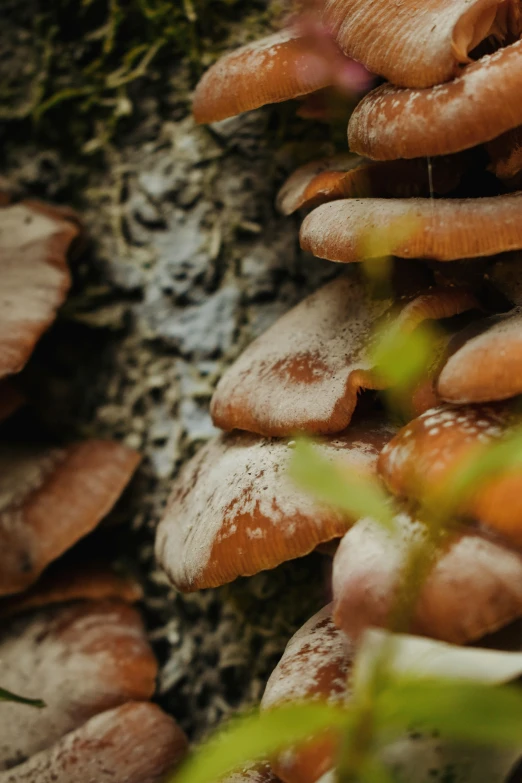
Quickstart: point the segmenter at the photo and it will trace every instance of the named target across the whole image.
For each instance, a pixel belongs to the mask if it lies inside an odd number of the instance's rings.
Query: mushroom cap
[[[337,199],[380,197],[385,198],[399,197],[404,198],[430,196],[430,187],[436,194],[446,194],[458,185],[467,164],[463,156],[442,157],[433,161],[431,174],[424,158],[407,161],[393,161],[380,163],[368,162],[357,156],[344,156],[340,155],[311,162],[297,169],[284,184],[278,194],[276,205],[280,212],[288,216],[300,208],[311,208]]]
[[[154,704],[131,702],[93,717],[81,726],[60,739],[54,744],[13,769],[0,773],[0,783],[85,783],[160,783],[167,772],[171,770],[182,760],[187,748],[186,737],[175,721]]]
[[[507,4],[501,0],[425,0],[420,4],[415,0],[404,0],[398,4],[383,0],[325,0],[323,15],[339,45],[346,54],[363,63],[369,70],[382,76],[395,84],[410,87],[427,87],[450,80],[458,74],[461,65],[470,61],[470,53],[483,41],[492,36],[504,42],[510,33],[516,38],[520,32],[520,22],[514,3],[510,0]]]
[[[60,448],[13,445],[0,447],[0,596],[23,590],[33,584],[48,565],[77,541],[93,530],[115,504],[136,468],[140,458],[136,452],[122,445],[107,441],[92,440]]]
[[[5,380],[0,381],[0,423],[8,418],[26,403],[26,398],[16,385],[9,380]]]
[[[286,703],[315,700],[319,700],[333,704],[344,702],[348,695],[348,682],[354,651],[346,638],[335,626],[332,619],[332,605],[328,605],[312,617],[290,640],[280,661],[269,678],[261,704],[261,709],[270,709]],[[285,783],[314,783],[334,765],[339,737],[334,733],[316,739],[281,755],[272,765],[275,772]]]
[[[418,500],[443,488],[447,477],[452,475],[457,467],[506,433],[511,426],[521,420],[509,406],[499,405],[455,407],[445,406],[430,410],[406,425],[382,450],[378,463],[379,474],[390,491],[401,497]],[[500,533],[518,546],[522,544],[522,498],[519,493],[522,474],[520,466],[498,472],[488,480],[482,479],[479,485],[460,510]]]
[[[299,97],[331,85],[335,80],[335,74],[331,63],[315,50],[313,43],[298,27],[285,29],[261,39],[247,44],[223,57],[206,72],[196,87],[193,104],[193,113],[197,123],[211,123],[272,103],[276,103]]]
[[[367,95],[357,106],[350,119],[348,131],[350,150],[373,159],[386,160],[451,154],[489,141],[522,124],[522,103],[518,100],[519,88],[522,77],[522,40],[517,42],[464,68],[460,76],[447,84],[427,89],[406,89],[387,84],[378,87]]]
[[[490,141],[485,147],[490,158],[490,164],[489,169],[500,179],[507,181],[507,184],[522,171],[522,125]]]
[[[148,700],[154,692],[157,664],[148,643],[141,618],[133,608],[120,601],[87,602],[45,609],[16,620],[3,628],[0,638],[0,679],[4,687],[23,696],[42,698],[47,706],[41,710],[29,709],[26,705],[7,702],[0,703],[0,769],[6,769],[49,747],[68,732],[77,728],[94,715],[133,700]]]
[[[180,590],[189,591],[222,585],[240,576],[249,576],[312,552],[319,544],[343,536],[349,522],[345,516],[316,502],[287,476],[293,451],[293,441],[264,439],[244,433],[217,436],[204,446],[182,470],[174,485],[166,510],[158,529],[155,554],[175,586]],[[374,473],[378,453],[394,432],[387,423],[369,420],[353,426],[347,433],[326,439],[318,447],[325,458],[365,474]]]
[[[458,644],[473,641],[506,625],[522,615],[522,554],[471,530],[466,530],[449,540],[422,586],[412,621],[412,632]],[[425,536],[425,526],[404,513],[396,518],[396,532],[391,532],[372,519],[360,520],[345,536],[333,560],[334,621],[351,638],[357,638],[367,627],[388,625],[400,584],[409,544]]]
[[[22,593],[0,599],[0,618],[4,619],[46,606],[79,600],[97,600],[118,598],[127,603],[134,603],[143,598],[143,591],[140,584],[129,575],[119,574],[108,565],[84,564],[80,566],[64,565],[60,563],[50,567],[30,589]]]
[[[437,384],[437,390],[441,399],[454,403],[480,403],[506,399],[522,393],[522,307],[517,307],[507,313],[492,316],[472,325],[455,336],[456,349],[452,353],[450,345],[450,355],[440,373]]]
[[[66,260],[67,251],[80,230],[78,224],[68,217],[69,212],[31,202],[23,202],[0,209],[0,278],[2,282],[0,294],[0,378],[20,371],[26,363],[37,341],[54,320],[57,310],[64,300],[71,283]]]
[[[426,319],[448,317],[475,306],[475,300],[467,291],[455,289],[433,289],[394,304],[392,299],[373,299],[363,282],[344,275],[328,283],[288,312],[250,345],[221,378],[211,400],[211,414],[215,424],[223,430],[241,429],[271,436],[288,435],[301,431],[312,433],[333,433],[343,431],[351,421],[360,388],[374,389],[383,388],[383,379],[378,377],[369,356],[370,337],[382,318],[393,320],[409,332]]]
[[[302,248],[321,258],[340,263],[357,262],[383,253],[377,246],[373,249],[368,241],[373,235],[389,238],[391,255],[403,258],[422,258],[443,261],[489,256],[506,251],[522,249],[522,193],[490,197],[461,199],[347,199],[320,205],[306,217],[301,227],[300,238]]]

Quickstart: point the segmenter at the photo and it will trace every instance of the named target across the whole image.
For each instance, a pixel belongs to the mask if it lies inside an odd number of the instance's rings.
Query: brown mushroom
[[[425,0],[420,4],[415,0],[403,0],[399,3],[391,3],[387,0],[325,0],[323,15],[334,36],[345,53],[364,64],[368,69],[383,76],[395,84],[412,87],[427,87],[450,80],[459,73],[460,66],[470,61],[473,50],[482,42],[492,38],[499,44],[518,39],[522,27],[518,3],[514,0]]]
[[[301,431],[312,433],[333,433],[342,431],[349,423],[356,407],[359,389],[383,389],[387,384],[375,372],[369,353],[371,336],[377,326],[387,319],[410,333],[425,319],[446,318],[476,306],[474,296],[462,289],[432,289],[395,303],[390,299],[373,299],[364,283],[344,275],[327,284],[292,309],[250,345],[220,380],[211,402],[211,412],[214,423],[224,430],[241,429],[271,436],[288,435]]]
[[[490,158],[490,164],[489,169],[500,179],[505,181],[507,185],[518,186],[520,178],[516,177],[522,170],[522,127],[519,126],[495,139],[491,141],[486,145],[486,149]]]
[[[417,500],[432,498],[444,490],[448,478],[469,459],[482,452],[521,420],[514,407],[500,405],[456,407],[444,406],[430,410],[406,425],[382,450],[378,463],[379,474],[389,490],[399,497]],[[522,498],[520,492],[522,473],[520,466],[513,466],[496,473],[488,479],[483,479],[470,497],[462,501],[460,511],[501,533],[509,540],[518,545],[522,544]]]
[[[0,596],[23,590],[35,582],[47,565],[68,549],[77,541],[95,528],[116,502],[137,466],[140,457],[137,453],[117,443],[93,440],[60,448],[14,445],[0,447]]]
[[[2,281],[0,296],[0,378],[20,371],[28,360],[37,341],[54,320],[58,308],[63,302],[70,285],[70,275],[66,261],[66,254],[72,242],[79,234],[79,225],[68,217],[64,217],[63,211],[31,202],[23,202],[0,209],[0,277]]]
[[[4,619],[46,606],[78,600],[96,600],[117,598],[128,603],[134,603],[143,597],[143,592],[139,583],[129,575],[120,574],[107,565],[88,564],[64,566],[60,563],[50,567],[30,589],[22,593],[0,599],[0,618]]]
[[[14,768],[0,773],[0,783],[159,783],[165,779],[165,774],[177,766],[185,754],[187,745],[186,737],[175,721],[154,704],[146,703],[129,703],[97,715],[44,750],[34,755],[30,759]]]
[[[333,157],[311,162],[297,169],[285,183],[279,192],[276,203],[279,211],[286,215],[291,214],[300,208],[311,208],[330,201],[341,199],[378,197],[382,198],[430,196],[430,190],[438,194],[445,194],[458,186],[467,162],[463,156],[442,157],[433,161],[431,171],[424,158],[407,161],[395,161],[380,163],[366,162],[358,156],[338,155]]]
[[[522,554],[476,531],[465,530],[448,540],[423,584],[414,610],[410,628],[411,632],[459,644],[473,641],[506,625],[522,615]],[[427,533],[422,523],[403,514],[396,518],[396,529],[390,532],[372,519],[361,520],[345,535],[334,559],[333,578],[335,623],[352,638],[356,638],[369,626],[388,626],[395,608],[408,550],[412,543],[420,542]]]
[[[313,551],[319,544],[342,536],[349,523],[345,516],[314,501],[287,476],[292,453],[292,441],[264,439],[243,433],[219,436],[206,444],[183,469],[176,481],[157,534],[156,556],[175,586],[180,590],[189,591],[221,585],[238,577],[252,575]],[[394,432],[387,423],[375,419],[354,424],[347,433],[327,439],[318,446],[324,457],[363,473],[374,473],[377,454]]]
[[[148,700],[154,692],[157,665],[146,639],[144,627],[137,612],[120,601],[86,602],[45,609],[16,620],[2,630],[0,637],[0,681],[4,687],[23,696],[43,699],[46,706],[39,710],[11,702],[0,702],[0,769],[6,769],[49,747],[66,733],[77,728],[94,715],[133,700]]]
[[[450,355],[441,370],[437,384],[437,391],[441,399],[454,403],[480,403],[506,399],[522,393],[522,307],[517,307],[509,312],[493,316],[471,325],[455,336],[453,350],[450,343]]]
[[[403,258],[423,258],[442,261],[489,256],[506,251],[522,249],[522,193],[491,197],[460,199],[347,199],[321,205],[309,214],[303,222],[300,235],[302,248],[321,258],[340,263],[356,262],[383,255],[377,242],[374,249],[368,240],[374,235],[381,236],[389,241],[389,250],[392,255]]]
[[[388,84],[377,87],[360,102],[351,116],[348,133],[350,149],[356,153],[373,159],[386,160],[451,154],[489,141],[522,124],[522,103],[517,99],[522,73],[522,40],[465,67],[459,77],[446,84],[426,89],[405,89]]]
[[[319,700],[332,704],[343,704],[348,697],[348,682],[354,651],[346,638],[334,625],[331,614],[333,606],[329,605],[312,617],[290,640],[279,663],[268,681],[261,704],[261,709],[268,710],[286,703]],[[282,754],[271,764],[277,776],[286,783],[315,783],[335,765],[339,738],[336,731],[316,739],[301,747],[289,750]]]
[[[24,405],[26,401],[25,397],[16,385],[9,380],[5,380],[0,381],[0,423],[8,418]]]
[[[325,52],[314,44],[314,40],[300,27],[283,29],[260,40],[250,43],[223,57],[205,73],[196,88],[193,105],[193,113],[197,123],[212,123],[270,103],[276,103],[299,97],[331,85],[336,81],[335,65],[338,59],[344,57],[331,41],[332,51]]]

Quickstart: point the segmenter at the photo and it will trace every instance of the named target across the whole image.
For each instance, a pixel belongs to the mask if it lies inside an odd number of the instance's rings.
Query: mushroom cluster
[[[53,322],[72,282],[67,259],[75,254],[83,239],[83,229],[74,212],[34,201],[11,202],[6,193],[0,201],[0,443],[0,686],[20,698],[42,700],[42,709],[17,701],[0,700],[0,782],[5,783],[98,782],[155,783],[184,756],[187,740],[175,721],[151,702],[158,668],[140,616],[132,605],[142,597],[140,585],[131,577],[116,573],[108,562],[87,562],[75,546],[101,523],[117,502],[140,462],[139,454],[119,443],[94,439],[61,445],[26,441],[24,427],[7,420],[16,414],[23,426],[24,408],[28,403],[19,376],[41,336]]]
[[[408,551],[429,534],[422,516],[423,498],[441,487],[463,461],[499,440],[522,420],[517,398],[522,392],[522,266],[517,252],[522,250],[522,194],[516,191],[522,169],[522,105],[517,94],[522,77],[522,10],[519,0],[322,0],[315,6],[315,23],[294,21],[290,27],[223,57],[203,77],[194,93],[195,120],[209,124],[262,105],[305,96],[340,83],[337,75],[356,61],[388,81],[367,94],[353,111],[348,130],[350,152],[301,166],[282,187],[276,205],[285,215],[308,208],[300,233],[301,247],[324,260],[353,265],[296,306],[247,347],[219,381],[210,406],[214,423],[224,431],[199,451],[178,477],[157,534],[156,555],[177,589],[187,591],[216,586],[302,556],[325,543],[341,539],[333,561],[333,603],[295,636],[267,686],[262,707],[305,697],[348,698],[346,680],[354,650],[365,628],[390,624]],[[410,631],[454,644],[474,643],[522,618],[522,516],[520,467],[510,467],[481,482],[457,510],[460,525],[435,548],[431,567],[412,609]],[[296,433],[320,437],[319,448],[330,461],[378,477],[398,505],[395,536],[370,518],[351,520],[310,499],[290,481],[287,472]],[[376,368],[372,346],[378,329],[410,334],[426,319],[439,322],[440,347],[404,406],[402,423],[389,417],[380,393],[391,385]],[[234,780],[272,780],[274,774],[286,783],[314,783],[335,766],[336,738],[327,737],[272,762],[272,771],[257,767],[238,774]],[[394,264],[393,279],[384,295],[370,286],[356,263],[382,257],[383,235]],[[493,774],[475,779],[504,780],[507,768]]]

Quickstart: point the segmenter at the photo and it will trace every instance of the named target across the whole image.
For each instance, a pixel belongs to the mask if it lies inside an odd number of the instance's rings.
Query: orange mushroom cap
[[[268,681],[261,704],[261,709],[268,710],[286,703],[315,700],[336,704],[345,702],[348,695],[348,679],[354,652],[345,636],[337,629],[332,620],[332,606],[328,605],[312,617],[290,640],[279,663]],[[308,742],[303,746],[286,752],[271,763],[275,773],[286,783],[315,783],[335,765],[339,737],[335,731]]]
[[[375,329],[384,317],[399,324],[406,332],[413,331],[424,319],[445,318],[476,306],[474,296],[462,289],[433,289],[394,303],[392,299],[374,299],[362,282],[344,275],[328,283],[288,312],[249,346],[220,380],[211,402],[211,414],[215,424],[224,430],[241,429],[272,436],[287,435],[300,431],[312,433],[333,433],[343,431],[352,419],[360,388],[377,389],[385,387],[385,382],[376,372],[369,355],[369,341]]]
[[[8,702],[0,702],[0,769],[5,769],[50,746],[68,732],[75,729],[93,716],[131,700],[147,700],[154,692],[157,665],[147,641],[141,618],[134,609],[119,601],[80,603],[46,609],[16,620],[2,630],[0,638],[0,680],[5,688],[23,696],[43,699],[47,707],[40,710],[31,709],[24,705]]]
[[[412,87],[428,87],[451,79],[458,74],[461,65],[470,61],[471,52],[483,41],[491,37],[501,43],[518,38],[521,30],[519,4],[514,0],[425,0],[421,4],[416,0],[403,0],[398,4],[383,0],[325,0],[323,15],[343,51],[366,66],[370,70],[383,76],[394,84]]]
[[[292,441],[264,439],[243,433],[219,436],[206,444],[184,468],[176,481],[157,534],[156,556],[176,587],[186,591],[218,586],[241,576],[249,576],[311,552],[321,543],[341,537],[349,523],[344,515],[318,504],[296,486],[287,474],[293,452]],[[394,431],[384,422],[368,420],[353,426],[347,433],[327,439],[318,446],[325,457],[364,473],[373,473],[379,451]]]
[[[134,603],[143,597],[143,591],[139,583],[129,575],[119,574],[107,565],[85,564],[78,566],[64,565],[60,563],[55,566],[51,566],[30,589],[22,593],[0,599],[0,618],[4,619],[46,606],[78,600],[96,600],[117,598],[128,603]]]
[[[422,586],[412,621],[412,632],[459,644],[473,641],[506,625],[522,615],[522,555],[517,552],[474,531],[467,530],[449,540]],[[409,545],[425,535],[424,525],[402,513],[396,520],[396,530],[391,532],[372,519],[360,520],[344,537],[335,556],[333,569],[334,621],[352,638],[357,638],[368,626],[387,626],[395,604]]]
[[[517,307],[507,313],[492,316],[478,323],[472,325],[455,336],[456,349],[451,352],[440,373],[437,384],[437,392],[444,401],[455,403],[479,403],[506,399],[522,393],[522,307]]]
[[[29,446],[3,446],[0,450],[0,595],[14,593],[29,587],[49,564],[81,538],[93,530],[118,499],[131,477],[140,459],[137,453],[117,443],[93,440],[61,448],[49,448]]]
[[[185,735],[173,719],[152,703],[129,703],[95,716],[48,748],[34,755],[28,760],[13,769],[0,773],[0,783],[109,783],[160,783],[166,774],[179,764],[186,752],[187,742]]]
[[[431,174],[425,158],[408,161],[395,161],[380,163],[367,162],[357,156],[340,155],[311,162],[297,169],[284,184],[277,196],[277,208],[285,215],[291,214],[299,209],[315,207],[323,203],[345,198],[394,197],[407,198],[430,195],[430,187],[436,194],[444,194],[454,189],[459,183],[466,166],[465,158],[456,156],[437,159],[433,162]]]
[[[31,354],[37,341],[54,320],[58,308],[63,302],[71,282],[66,260],[66,254],[72,242],[79,234],[79,225],[70,218],[69,212],[32,202],[23,202],[0,209],[0,378],[21,371]]]
[[[302,248],[321,258],[340,263],[356,262],[383,254],[377,244],[374,249],[368,241],[374,234],[389,238],[391,255],[403,258],[423,258],[442,261],[489,256],[506,251],[522,249],[522,193],[472,199],[348,199],[325,204],[316,208],[304,219],[300,234]]]
[[[272,103],[276,103],[305,95],[335,83],[335,70],[332,63],[320,51],[316,51],[313,43],[303,31],[297,28],[288,28],[246,45],[223,57],[206,72],[196,87],[193,104],[193,113],[197,123],[211,123]]]
[[[522,103],[518,100],[519,88],[522,77],[522,40],[465,67],[459,77],[446,84],[426,89],[405,89],[388,84],[377,87],[360,102],[351,116],[348,131],[350,150],[373,159],[386,160],[450,154],[485,143],[522,124]]]
[[[457,407],[444,406],[430,410],[407,424],[382,450],[378,463],[379,474],[390,491],[401,497],[420,500],[444,488],[446,479],[461,465],[496,441],[521,419],[514,408],[503,405],[482,405]],[[520,494],[521,468],[516,466],[497,473],[488,480],[483,479],[460,511],[499,532],[519,547],[522,543],[522,498]]]

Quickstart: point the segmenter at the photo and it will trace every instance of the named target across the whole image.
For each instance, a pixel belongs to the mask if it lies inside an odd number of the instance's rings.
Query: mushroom
[[[458,74],[462,65],[469,62],[474,49],[488,39],[493,39],[499,45],[518,38],[522,28],[518,2],[514,0],[425,0],[420,4],[415,0],[404,0],[399,3],[391,3],[387,0],[325,0],[323,14],[325,21],[341,48],[346,54],[363,63],[370,70],[383,76],[395,84],[410,87],[428,87],[450,80]]]
[[[277,103],[308,94],[336,83],[337,77],[336,68],[344,57],[331,40],[325,51],[301,26],[284,29],[260,40],[254,41],[223,57],[206,72],[196,87],[193,104],[193,113],[197,123],[211,123],[272,103]]]
[[[489,168],[499,179],[504,180],[507,185],[520,185],[518,175],[522,170],[522,127],[520,126],[491,141],[485,146],[490,159],[490,164]]]
[[[290,640],[280,661],[268,680],[261,704],[262,710],[268,710],[286,703],[319,700],[332,704],[343,704],[348,696],[348,682],[354,651],[346,637],[337,629],[332,620],[332,606],[328,605],[312,617]],[[335,731],[301,747],[286,751],[272,762],[272,767],[277,776],[286,783],[315,783],[335,765],[339,737]]]
[[[367,95],[357,106],[350,119],[348,132],[350,151],[373,159],[386,160],[451,154],[489,141],[522,124],[522,103],[517,99],[522,73],[522,41],[518,41],[465,67],[459,77],[446,84],[426,89],[406,89],[387,84],[378,87]]]
[[[301,430],[312,434],[341,432],[349,424],[356,406],[360,389],[382,389],[387,385],[375,371],[369,352],[372,332],[385,319],[410,333],[425,319],[446,318],[476,306],[474,297],[463,289],[432,289],[398,301],[372,298],[366,286],[356,279],[344,275],[328,283],[287,313],[250,345],[220,380],[211,401],[211,412],[214,423],[224,430],[241,429],[271,436],[285,436]]]
[[[352,155],[338,155],[330,158],[311,162],[297,169],[289,178],[278,193],[276,205],[281,213],[288,215],[299,209],[315,207],[323,203],[340,199],[375,197],[390,198],[397,197],[407,198],[430,195],[430,190],[438,194],[445,194],[457,187],[466,167],[466,159],[462,156],[442,157],[433,162],[431,172],[424,158],[407,161],[395,161],[380,163],[373,163]]]
[[[0,783],[90,783],[159,783],[165,779],[165,774],[177,766],[185,754],[187,745],[186,737],[174,720],[154,704],[133,702],[98,714],[48,747],[14,768],[0,773]]]
[[[33,202],[23,202],[0,209],[0,277],[2,281],[0,296],[0,378],[20,371],[26,363],[37,341],[54,320],[58,308],[63,302],[71,282],[66,260],[66,256],[71,244],[79,235],[80,229],[67,210],[56,209]]]
[[[320,544],[342,536],[350,522],[344,515],[317,503],[297,487],[287,474],[293,451],[293,441],[264,439],[245,433],[217,436],[204,446],[182,470],[174,485],[166,510],[157,532],[156,557],[178,590],[190,591],[222,585],[240,576],[249,576],[310,553]],[[318,446],[325,458],[365,474],[373,473],[379,451],[394,432],[387,423],[376,419],[361,421],[344,434],[326,439]]]
[[[0,702],[0,769],[6,769],[24,761],[32,755],[48,748],[68,732],[77,728],[94,715],[130,701],[148,700],[154,692],[157,665],[146,639],[145,631],[138,613],[121,601],[83,602],[44,609],[16,620],[3,628],[0,637],[0,681],[4,687],[23,696],[42,698],[46,705],[43,709],[29,709],[26,705],[8,702]]]
[[[474,641],[505,626],[522,615],[522,557],[520,553],[476,530],[465,529],[449,539],[435,560],[427,577],[423,583],[413,611],[409,631],[458,644]],[[396,518],[394,530],[390,531],[372,519],[359,520],[345,535],[334,558],[333,573],[334,621],[352,639],[357,639],[368,626],[388,626],[396,606],[408,551],[412,544],[420,543],[427,534],[424,524],[403,513]]]
[[[0,381],[0,423],[7,419],[26,403],[25,397],[15,384],[10,381],[11,380],[5,380]]]
[[[137,602],[143,597],[143,591],[138,582],[129,575],[120,574],[107,565],[90,564],[78,566],[64,565],[60,562],[52,565],[30,589],[22,593],[0,599],[0,618],[4,619],[46,606],[78,600],[96,600],[117,598],[130,604]]]
[[[0,445],[0,596],[24,590],[36,581],[46,566],[97,526],[101,519],[110,511],[134,472],[140,459],[138,454],[125,446],[107,441],[90,440],[60,448],[23,445]]]
[[[491,197],[460,199],[347,199],[321,205],[311,212],[303,222],[300,235],[302,248],[321,258],[340,263],[356,262],[383,255],[378,243],[374,247],[367,241],[375,234],[389,240],[391,255],[402,258],[422,258],[442,261],[489,256],[506,251],[522,249],[522,224],[520,217],[522,206],[522,193]]]

